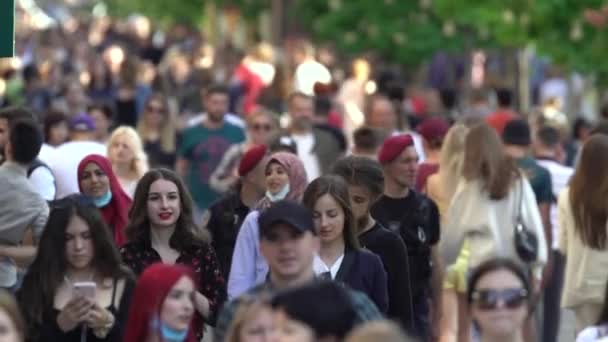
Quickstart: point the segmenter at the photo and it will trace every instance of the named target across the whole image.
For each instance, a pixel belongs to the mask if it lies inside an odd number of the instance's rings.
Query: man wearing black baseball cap
[[[247,293],[248,296],[255,296],[263,294],[271,295],[278,291],[305,285],[315,280],[315,274],[313,270],[313,261],[320,248],[320,242],[315,231],[312,212],[297,202],[282,199],[259,215],[260,251],[269,265],[269,274],[265,283],[254,288]],[[346,290],[354,309],[357,313],[358,322],[380,319],[383,317],[374,304],[362,293],[350,290]],[[227,302],[218,318],[214,334],[214,341],[223,341],[227,330],[232,320],[240,302],[240,298]]]

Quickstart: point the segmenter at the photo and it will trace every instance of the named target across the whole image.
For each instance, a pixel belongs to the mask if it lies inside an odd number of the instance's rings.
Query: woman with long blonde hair
[[[467,313],[466,296],[466,281],[467,263],[469,251],[466,241],[456,262],[447,270],[443,288],[442,298],[444,311],[441,324],[441,342],[462,342],[470,340],[470,319]],[[450,202],[456,190],[458,183],[462,177],[462,168],[464,160],[465,140],[468,129],[464,124],[455,124],[447,133],[440,151],[439,162],[439,172],[430,176],[427,180],[425,192],[437,204],[441,218],[444,222]]]
[[[547,260],[547,247],[543,226],[534,194],[528,181],[518,168],[514,160],[507,155],[498,134],[489,125],[481,123],[471,128],[465,139],[463,170],[463,176],[452,199],[444,222],[446,229],[442,232],[443,254],[448,265],[455,262],[465,240],[468,240],[470,253],[468,269],[474,268],[486,260],[496,257],[506,257],[523,264],[515,249],[515,228],[519,222],[537,236],[538,244],[536,260],[530,264],[536,281],[540,283],[543,267]]]
[[[153,93],[148,99],[137,123],[137,131],[142,140],[151,167],[165,167],[170,169],[174,168],[176,159],[177,137],[177,128],[176,123],[173,117],[170,113],[168,104],[164,95],[157,93]]]
[[[144,152],[142,142],[138,134],[133,128],[126,126],[121,126],[113,131],[108,142],[108,158],[117,177],[124,191],[132,198],[138,182],[149,169],[146,152]]]

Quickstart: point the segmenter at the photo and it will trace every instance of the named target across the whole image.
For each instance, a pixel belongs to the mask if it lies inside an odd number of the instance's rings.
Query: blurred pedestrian
[[[204,323],[214,326],[218,311],[226,297],[226,285],[215,253],[209,244],[210,240],[207,232],[198,229],[193,220],[193,203],[189,193],[182,181],[174,172],[164,169],[154,169],[145,174],[138,184],[130,213],[130,221],[126,231],[128,242],[120,250],[124,262],[136,275],[140,275],[149,266],[155,263],[180,264],[191,268],[194,273],[194,287],[196,291],[193,296],[196,313],[193,328],[198,341],[203,337]]]
[[[100,155],[89,155],[82,160],[78,167],[78,181],[80,192],[91,200],[94,206],[99,209],[112,235],[117,246],[120,247],[126,243],[125,230],[128,223],[128,214],[132,203],[131,199],[122,188],[117,179],[108,160],[104,157]]]
[[[155,93],[149,97],[144,107],[144,111],[140,115],[137,125],[137,131],[143,143],[150,167],[154,168],[159,167],[174,168],[176,160],[176,152],[178,144],[178,134],[175,120],[169,111],[168,104],[163,94]]]
[[[95,125],[94,121],[89,115],[82,113],[70,119],[70,141],[61,145],[56,149],[55,154],[58,157],[50,165],[56,180],[56,185],[57,189],[56,196],[59,199],[71,194],[79,192],[78,177],[78,166],[85,157],[91,154],[97,154],[105,157],[107,149],[106,146],[95,141]]]
[[[43,140],[42,133],[37,124],[28,118],[13,120],[9,128],[8,140],[4,148],[6,160],[0,167],[0,229],[2,240],[0,247],[0,288],[16,290],[18,286],[18,265],[28,265],[36,255],[36,248],[23,243],[26,237],[30,232],[36,246],[43,232],[49,213],[49,209],[46,202],[27,179],[27,170],[38,154]]]
[[[417,172],[416,187],[416,191],[422,191],[426,188],[427,180],[430,176],[438,172],[441,147],[445,137],[450,127],[448,123],[443,119],[438,117],[426,118],[421,124],[416,127],[417,132],[422,136],[424,149],[426,158],[424,162],[420,163]]]
[[[117,178],[124,191],[132,198],[138,182],[149,169],[147,157],[140,137],[135,129],[127,126],[120,126],[113,131],[107,144],[108,148],[108,159],[111,163]]]
[[[210,181],[210,186],[219,193],[223,194],[230,190],[235,184],[238,179],[238,169],[240,159],[246,151],[255,146],[264,145],[268,145],[275,136],[278,131],[279,127],[278,121],[272,113],[262,110],[258,110],[249,114],[246,119],[247,124],[246,139],[243,143],[232,145],[225,153],[221,161],[211,176]]]
[[[384,189],[384,177],[381,165],[377,161],[364,157],[350,156],[339,160],[334,164],[332,172],[340,176],[347,182],[349,195],[356,226],[357,237],[362,248],[369,250],[379,256],[387,274],[388,306],[387,316],[398,321],[404,329],[412,329],[413,317],[411,303],[415,300],[411,297],[412,281],[409,271],[410,265],[405,245],[399,236],[384,227],[372,217],[370,211],[372,207],[383,193]]]
[[[292,200],[282,200],[273,204],[266,210],[259,214],[259,249],[264,259],[268,262],[269,270],[264,282],[249,290],[246,296],[266,296],[314,282],[315,276],[313,265],[315,256],[319,250],[320,242],[315,230],[312,211]],[[360,292],[347,289],[347,298],[356,314],[356,323],[359,324],[367,321],[381,319],[382,315],[368,297]],[[227,303],[223,308],[214,331],[214,341],[223,341],[227,330],[234,317],[235,312],[242,298],[237,298]],[[324,305],[321,301],[315,300],[316,305]]]
[[[606,276],[604,270],[608,265],[607,234],[606,230],[608,211],[603,201],[608,195],[608,186],[604,176],[608,171],[608,161],[605,157],[608,152],[608,137],[600,134],[590,137],[582,148],[581,158],[568,187],[558,197],[559,249],[566,258],[565,279],[561,303],[563,307],[573,310],[576,318],[576,331],[580,332],[584,328],[593,324],[598,320],[604,300]]]
[[[120,256],[111,236],[100,214],[88,199],[80,195],[73,195],[66,198],[53,202],[51,214],[40,241],[37,255],[25,276],[22,286],[17,295],[27,323],[30,341],[81,341],[83,334],[89,341],[116,341],[122,339],[134,283],[132,273],[121,263]],[[84,282],[88,285],[86,289],[82,287]]]
[[[326,175],[318,178],[308,185],[304,194],[302,202],[308,208],[313,211],[313,217],[317,234],[321,242],[319,254],[314,261],[315,274],[322,279],[334,280],[345,284],[351,288],[366,294],[376,305],[381,312],[386,313],[388,308],[387,276],[381,260],[377,255],[361,248],[357,236],[357,223],[351,208],[350,199],[347,185],[343,179],[334,175]]]
[[[307,184],[306,173],[301,161],[293,154],[285,152],[277,152],[270,156],[265,167],[266,192],[263,198],[254,206],[252,211],[247,215],[238,233],[233,255],[228,287],[228,295],[230,299],[236,298],[258,284],[262,283],[266,278],[268,271],[268,266],[259,250],[259,226],[258,221],[260,213],[271,207],[273,203],[286,199],[300,202]]]
[[[272,342],[276,341],[275,336],[275,327],[273,313],[270,301],[267,301],[261,298],[251,297],[247,297],[241,299],[235,313],[234,318],[226,334],[225,342]]]
[[[442,261],[439,255],[438,245],[440,238],[440,229],[439,214],[436,204],[424,195],[414,190],[418,163],[418,157],[412,136],[403,134],[390,137],[383,144],[378,155],[378,160],[383,167],[384,175],[384,193],[373,206],[371,211],[372,217],[385,227],[401,237],[408,251],[410,269],[409,274],[412,279],[416,279],[411,290],[411,297],[415,299],[412,304],[413,329],[417,337],[427,339],[439,334],[439,320],[441,316]]]
[[[225,121],[224,117],[227,111],[228,101],[228,90],[223,86],[213,86],[207,90],[205,99],[207,114],[206,119],[201,123],[187,129],[183,133],[181,142],[178,151],[178,158],[176,164],[176,172],[184,178],[194,197],[195,205],[195,222],[201,223],[203,213],[213,202],[219,198],[219,194],[210,187],[210,177],[221,161],[226,151],[234,144],[238,144],[246,139],[242,129]]]
[[[212,236],[212,246],[216,252],[224,277],[228,280],[237,236],[246,217],[264,195],[266,188],[265,166],[268,157],[265,145],[259,145],[248,149],[240,160],[238,168],[239,178],[234,188],[213,204],[208,211],[208,218],[206,226]]]
[[[175,341],[192,342],[201,340],[194,335],[197,329],[194,318],[195,310],[195,296],[197,289],[195,278],[190,269],[182,265],[170,265],[158,263],[146,268],[139,278],[134,293],[132,304],[132,309],[129,313],[128,322],[125,334],[124,341]]]
[[[533,312],[532,298],[533,288],[524,270],[514,261],[507,259],[490,259],[473,269],[469,282],[467,294],[472,317],[480,335],[480,341],[493,341],[520,342],[524,341],[524,322]]]

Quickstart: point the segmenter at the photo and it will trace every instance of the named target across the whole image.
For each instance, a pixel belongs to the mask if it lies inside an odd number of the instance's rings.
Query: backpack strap
[[[34,171],[35,170],[40,167],[44,167],[51,171],[50,167],[48,165],[38,158],[36,158],[29,166],[27,170],[27,177],[29,178]]]

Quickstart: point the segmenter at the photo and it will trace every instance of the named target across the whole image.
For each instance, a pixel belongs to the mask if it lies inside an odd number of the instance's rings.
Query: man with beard
[[[297,147],[297,153],[305,167],[309,182],[324,174],[328,173],[330,165],[341,156],[342,152],[339,141],[330,133],[324,130],[317,128],[313,125],[314,113],[314,102],[312,97],[300,92],[296,92],[291,95],[288,100],[288,107],[290,119],[290,123],[289,132]]]
[[[400,235],[404,242],[407,249],[410,268],[409,273],[412,283],[412,291],[414,318],[413,322],[415,335],[426,341],[438,337],[438,330],[441,311],[442,267],[438,249],[440,234],[439,213],[436,204],[426,196],[414,190],[418,165],[418,155],[415,148],[413,139],[409,134],[392,136],[384,142],[378,155],[378,160],[383,168],[385,182],[384,187],[384,193],[371,209],[372,217],[390,230]],[[432,311],[430,304],[432,299]]]
[[[381,259],[388,277],[388,290],[389,302],[388,317],[399,322],[406,331],[414,334],[413,320],[414,314],[413,309],[412,286],[409,281],[409,261],[405,245],[399,236],[384,227],[378,222],[372,218],[370,211],[375,202],[380,198],[384,190],[384,179],[382,167],[378,162],[369,158],[360,156],[350,156],[337,161],[332,168],[333,173],[341,177],[347,182],[351,201],[351,205],[357,224],[358,239],[362,247],[378,255]]]
[[[245,140],[245,135],[243,129],[225,121],[224,117],[228,108],[228,91],[226,87],[217,85],[208,88],[205,98],[205,107],[207,111],[207,116],[200,124],[186,129],[183,133],[181,143],[178,150],[178,159],[176,165],[176,170],[185,180],[196,204],[195,219],[199,224],[202,219],[202,213],[220,196],[209,185],[209,178],[230,146]]]

